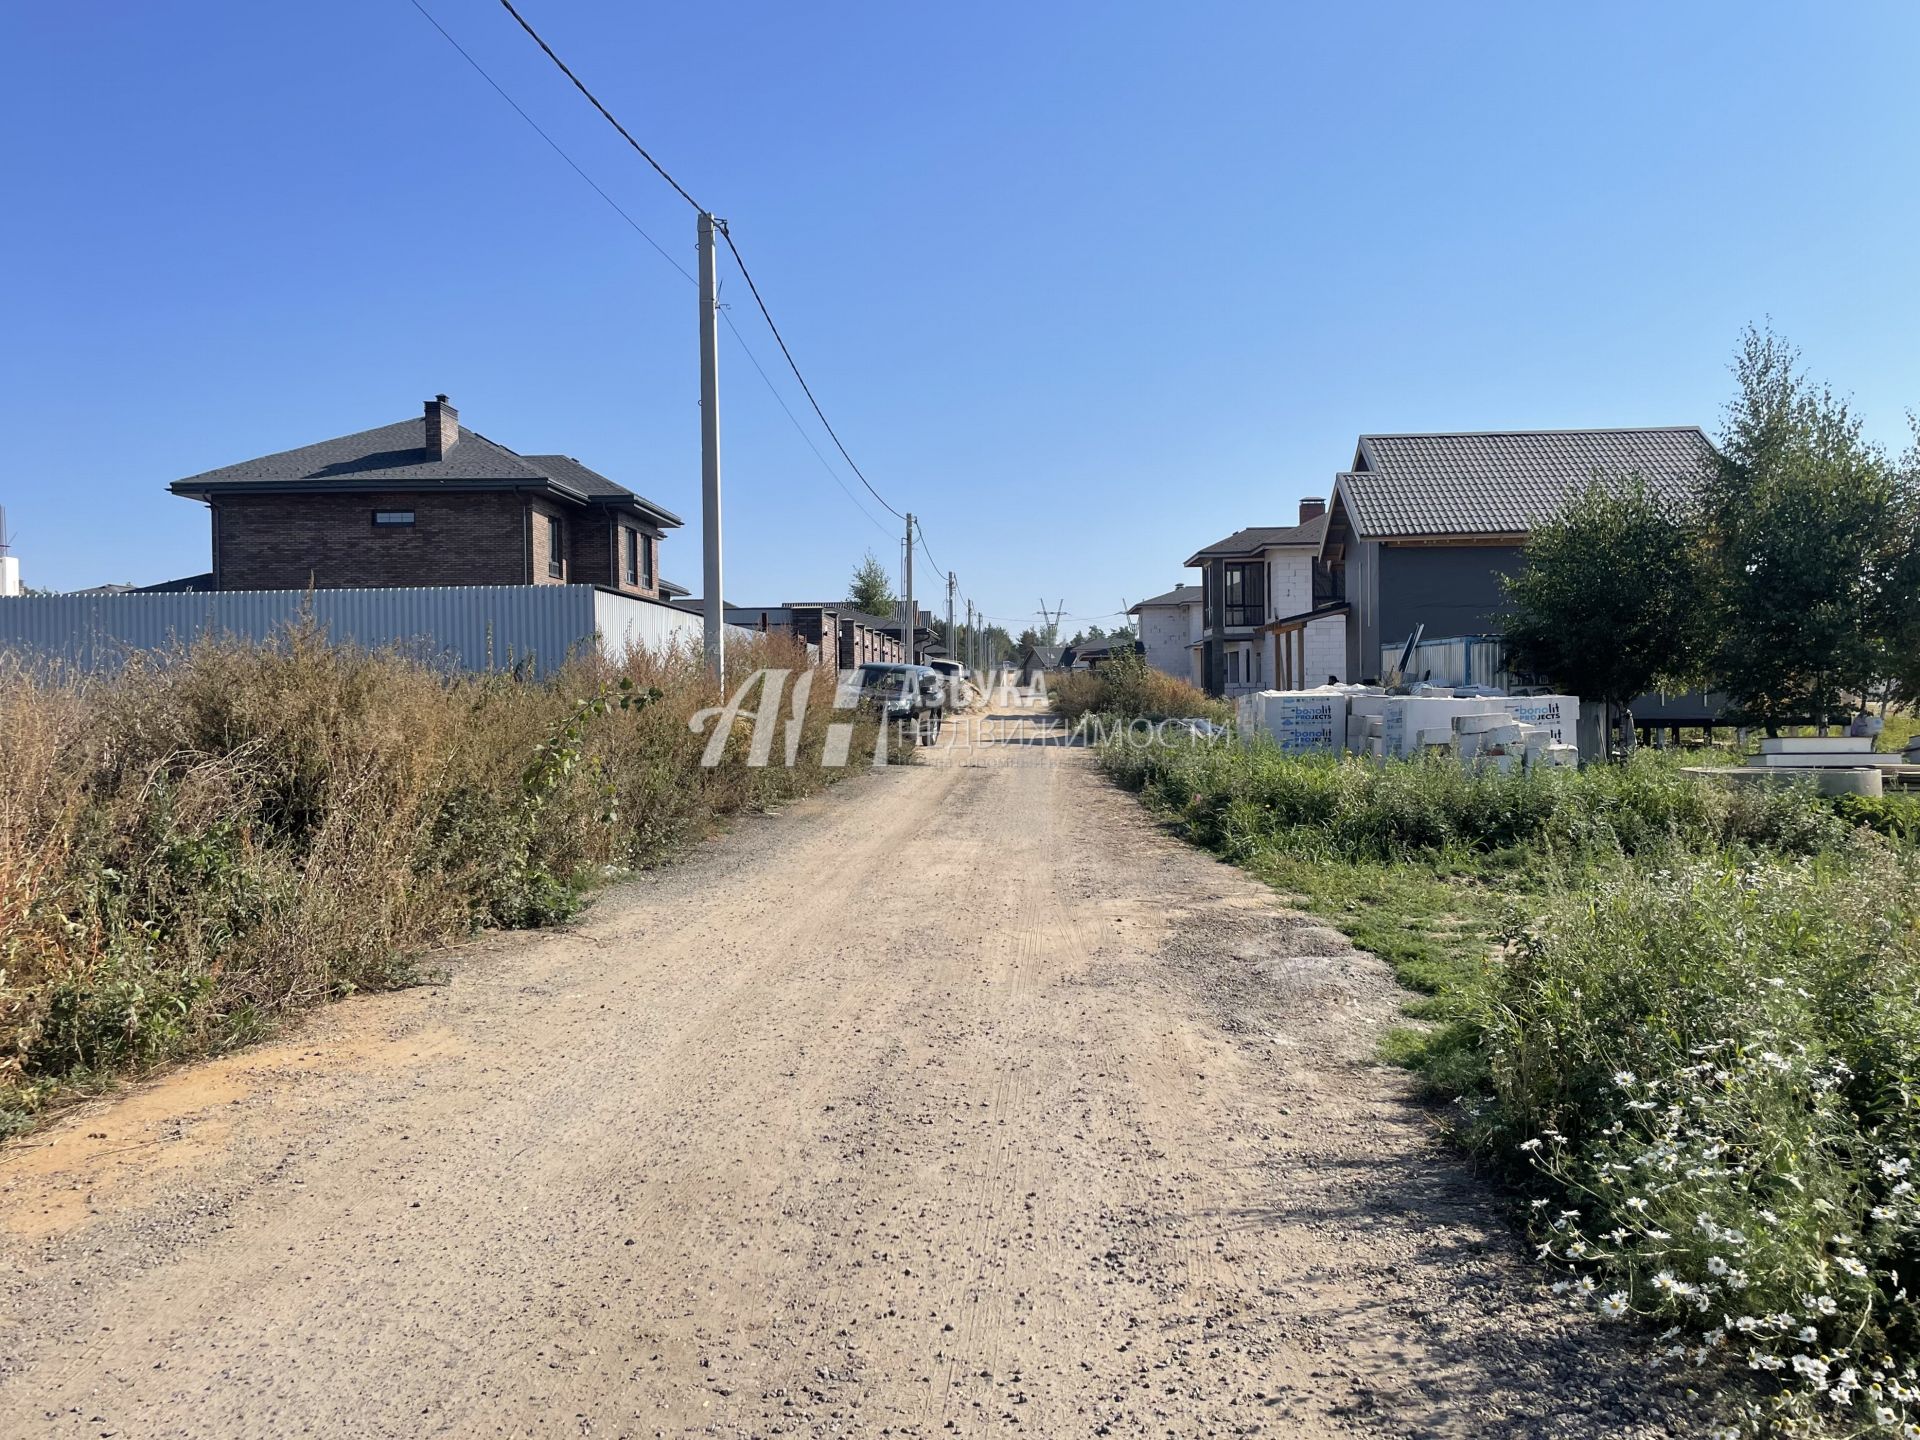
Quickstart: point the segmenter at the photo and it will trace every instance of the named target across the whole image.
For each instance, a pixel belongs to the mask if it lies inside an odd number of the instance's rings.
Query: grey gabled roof
[[[1308,521],[1292,526],[1264,527],[1248,527],[1197,551],[1184,563],[1188,566],[1200,566],[1206,558],[1252,556],[1270,547],[1295,546],[1317,550],[1321,545],[1327,525],[1327,516],[1323,514]]]
[[[1374,435],[1360,437],[1352,470],[1335,478],[1360,538],[1522,535],[1559,511],[1597,476],[1639,475],[1656,492],[1675,497],[1690,493],[1714,451],[1698,426],[1613,429]]]
[[[1143,607],[1191,603],[1202,603],[1203,587],[1195,584],[1183,584],[1168,592],[1142,600],[1129,607],[1127,613],[1136,615]]]
[[[636,505],[666,527],[681,525],[680,518],[566,456],[524,456],[460,425],[457,443],[437,460],[426,448],[423,420],[414,418],[215,469],[174,482],[169,488],[173,493],[200,497],[221,490],[362,490],[391,485],[399,489],[501,487],[539,487],[581,502]]]

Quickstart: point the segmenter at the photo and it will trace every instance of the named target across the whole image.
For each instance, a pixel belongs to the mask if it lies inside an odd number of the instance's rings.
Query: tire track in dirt
[[[345,1003],[283,1040],[89,1106],[0,1162],[1,1435],[147,1437],[934,1434],[1633,1437],[1673,1434],[1622,1340],[1547,1302],[1472,1177],[1432,1143],[1402,1079],[1366,1060],[1400,998],[1380,965],[1286,910],[1252,881],[1165,837],[1076,752],[1019,719],[999,746],[960,743],[738,828],[686,862],[612,891],[567,931],[490,940],[451,958],[445,986]]]

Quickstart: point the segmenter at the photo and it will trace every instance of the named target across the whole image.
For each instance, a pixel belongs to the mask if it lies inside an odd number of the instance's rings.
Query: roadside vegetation
[[[1251,870],[1386,959],[1422,997],[1389,1048],[1444,1108],[1459,1139],[1514,1186],[1558,1292],[1611,1318],[1644,1317],[1661,1330],[1658,1355],[1705,1391],[1728,1366],[1753,1370],[1762,1383],[1719,1418],[1733,1432],[1913,1433],[1920,1337],[1907,1285],[1920,1270],[1920,1095],[1920,801],[1827,801],[1809,790],[1713,786],[1679,772],[1677,758],[1645,752],[1623,765],[1502,776],[1438,761],[1389,762],[1284,755],[1273,745],[1178,743],[1104,748],[1104,766],[1194,841]]]
[[[735,723],[717,767],[700,764],[709,740],[688,722],[721,698],[696,654],[634,655],[623,664],[581,659],[541,684],[504,674],[450,677],[406,658],[331,646],[313,631],[295,630],[270,647],[204,644],[186,654],[139,658],[113,678],[48,678],[14,668],[0,678],[0,1136],[23,1127],[60,1098],[172,1059],[220,1051],[257,1038],[288,1013],[341,995],[414,983],[432,949],[487,927],[530,927],[566,920],[600,878],[669,858],[731,815],[776,804],[849,773],[819,766],[831,703],[808,705],[796,765],[748,765],[749,723]],[[739,674],[763,664],[805,670],[805,652],[775,636],[730,652]],[[872,755],[872,721],[856,729],[851,766]],[[832,670],[815,675],[815,698],[832,696]]]
[[[1092,670],[1070,671],[1049,679],[1049,699],[1054,712],[1072,724],[1089,715],[1121,720],[1145,719],[1150,720],[1198,718],[1224,725],[1232,720],[1231,705],[1184,681],[1153,668],[1137,653],[1121,652]]]
[[[1729,722],[1765,727],[1770,734],[1794,726],[1842,724],[1863,707],[1911,709],[1920,698],[1920,443],[1897,456],[1865,438],[1862,422],[1844,399],[1800,370],[1798,352],[1773,333],[1748,329],[1731,366],[1738,386],[1711,461],[1690,487],[1655,489],[1636,475],[1596,476],[1588,492],[1530,533],[1525,566],[1509,579],[1504,631],[1512,667],[1607,708],[1616,725],[1626,724],[1626,703],[1640,694],[1699,686],[1729,697]]]

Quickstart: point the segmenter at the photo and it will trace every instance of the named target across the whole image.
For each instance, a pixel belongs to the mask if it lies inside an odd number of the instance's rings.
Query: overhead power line
[[[725,221],[716,219],[714,226],[724,241],[786,363],[842,459],[871,497],[893,516],[904,521],[907,515],[888,501],[864,474],[833,426],[793,354]],[[418,11],[559,156],[637,233],[691,283],[695,278],[615,201],[506,91],[418,0],[410,0]],[[502,7],[621,138],[691,207],[701,214],[711,214],[627,129],[509,0],[501,0]],[[721,314],[767,388],[838,487],[876,527],[886,530],[859,502],[801,426],[729,316]],[[919,547],[937,571],[941,570],[920,529]]]
[[[501,97],[580,177],[637,233],[690,283],[697,283],[694,276],[662,246],[580,166],[564,148],[530,115],[418,0],[410,0],[415,8]]]
[[[625,128],[583,83],[549,45],[520,14],[509,0],[501,0],[502,5],[515,20],[581,93],[645,161],[696,211],[705,212],[707,207],[701,205]]]
[[[847,464],[865,487],[881,505],[898,518],[905,520],[904,513],[892,506],[867,479],[840,440],[796,362],[756,285],[726,225],[723,221],[719,226],[719,232],[732,255],[767,325],[814,411]]]
[[[904,520],[906,515],[887,501],[861,471],[829,421],[779,329],[724,221],[715,224],[798,384],[847,465],[877,502],[898,518]],[[697,211],[711,214],[646,150],[587,87],[508,0],[500,0],[504,8],[603,117],[652,168]]]
[[[690,284],[697,284],[696,278],[642,226],[560,145],[418,0],[411,0],[413,6],[541,139],[589,186],[611,209]],[[727,312],[720,313],[755,371],[792,426],[818,460],[829,477],[862,515],[885,535],[893,532],[867,510],[839,476],[794,414]]]
[[[823,469],[861,514],[885,535],[892,536],[894,532],[870,512],[847,486],[808,434],[771,380],[726,310],[722,308],[721,316],[764,384],[792,425],[819,461]]]

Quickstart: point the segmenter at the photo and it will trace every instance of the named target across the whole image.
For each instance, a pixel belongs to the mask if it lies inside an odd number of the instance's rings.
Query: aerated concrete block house
[[[1149,665],[1172,677],[1200,686],[1204,680],[1201,662],[1203,587],[1182,582],[1171,591],[1145,599],[1128,608],[1128,614],[1137,618],[1141,652]]]
[[[1348,668],[1344,630],[1345,611],[1337,580],[1319,559],[1328,521],[1324,499],[1302,500],[1297,525],[1250,527],[1196,551],[1184,564],[1202,570],[1202,607],[1195,649],[1201,683],[1213,694],[1234,695],[1272,688],[1301,688],[1347,678]]]

